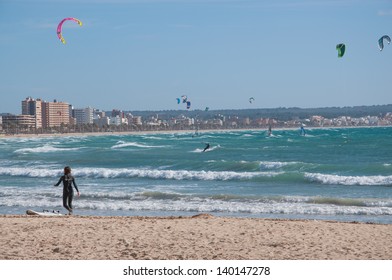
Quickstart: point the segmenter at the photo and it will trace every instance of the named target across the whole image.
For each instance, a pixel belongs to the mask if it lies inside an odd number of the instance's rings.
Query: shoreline
[[[19,138],[39,138],[62,137],[75,137],[98,136],[106,136],[111,135],[113,136],[124,135],[165,134],[191,134],[195,132],[195,130],[189,129],[184,130],[163,130],[155,131],[151,130],[139,131],[107,132],[89,132],[61,133],[57,133],[49,134],[51,133],[33,134],[0,134],[0,139]],[[264,128],[239,128],[217,129],[203,129],[198,131],[198,133],[220,132],[243,131],[258,131],[268,133],[268,127]],[[387,128],[392,126],[354,126],[334,127],[306,127],[307,130],[324,129],[337,129],[374,128]],[[296,127],[278,127],[280,128],[275,128],[271,131],[287,131],[300,130]]]
[[[200,214],[190,217],[152,217],[134,216],[122,217],[80,216],[45,217],[24,215],[0,216],[0,227],[1,231],[0,244],[2,251],[1,260],[107,260],[255,260],[259,259],[272,260],[392,260],[392,225],[345,222],[305,220],[285,220],[275,219],[218,217],[207,214]]]

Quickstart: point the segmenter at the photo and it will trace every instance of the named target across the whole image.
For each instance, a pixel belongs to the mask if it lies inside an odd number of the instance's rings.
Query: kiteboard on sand
[[[62,214],[58,211],[54,210],[50,211],[51,210],[43,210],[42,212],[33,210],[27,210],[26,213],[28,215],[45,216],[60,216],[64,215]]]

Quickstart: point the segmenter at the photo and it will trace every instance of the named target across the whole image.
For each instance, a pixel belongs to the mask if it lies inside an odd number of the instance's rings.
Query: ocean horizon
[[[10,137],[0,138],[0,214],[14,215],[23,214],[29,209],[66,212],[62,205],[62,187],[54,187],[66,165],[70,165],[82,196],[74,199],[74,214],[79,215],[120,216],[190,216],[203,213],[219,216],[285,219],[310,219],[355,222],[392,223],[392,150],[391,145],[392,127],[364,127],[358,128],[308,128],[305,135],[301,135],[298,129],[285,129],[273,130],[270,136],[266,130],[234,130],[204,131],[195,136],[194,131],[174,132],[142,132],[125,134],[79,135],[66,134],[59,136]],[[203,152],[207,142],[211,147]]]

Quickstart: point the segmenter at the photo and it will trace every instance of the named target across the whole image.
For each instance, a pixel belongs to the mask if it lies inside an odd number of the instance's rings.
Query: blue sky
[[[350,106],[392,104],[391,85],[392,45],[386,45],[381,53],[376,42],[383,35],[392,35],[392,0],[362,0],[268,0],[181,0],[47,0],[0,0],[0,91],[2,98],[0,113],[21,113],[21,101],[29,96],[50,101],[54,99],[71,103],[77,108],[92,107],[104,110],[120,109],[127,110],[161,110],[186,109],[183,104],[177,105],[176,98],[184,94],[192,101],[192,109],[236,109],[253,108]],[[72,22],[66,22],[63,27],[63,35],[67,42],[64,46],[56,36],[56,25],[65,17],[76,17],[84,23],[82,27]],[[346,43],[346,55],[338,59],[335,47],[339,43]],[[248,102],[249,97],[256,98],[252,104]]]

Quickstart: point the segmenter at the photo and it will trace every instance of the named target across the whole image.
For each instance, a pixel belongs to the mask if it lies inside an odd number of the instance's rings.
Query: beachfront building
[[[98,109],[94,109],[93,114],[93,119],[101,118],[106,117],[106,112],[104,111],[102,111]]]
[[[73,109],[73,116],[76,120],[76,124],[92,124],[93,122],[93,118],[94,112],[93,108],[89,107],[85,108],[79,109]]]
[[[246,126],[249,126],[250,124],[250,118],[248,117],[246,117],[242,119],[242,124]]]
[[[188,126],[192,126],[194,123],[194,119],[192,118],[184,117],[186,118],[181,118],[176,120],[176,123],[181,125],[182,126],[186,127]]]
[[[22,101],[22,115],[29,115],[34,116],[35,120],[35,128],[41,128],[42,126],[42,100],[40,99],[34,99],[30,97],[27,97],[26,99]]]
[[[111,117],[115,117],[120,116],[118,117],[123,118],[125,117],[125,113],[121,110],[115,109],[113,109],[111,113]]]
[[[98,115],[96,115],[96,116],[93,120],[94,125],[95,125],[100,128],[104,127],[108,127],[110,124],[110,118],[105,116],[102,117]]]
[[[128,122],[128,124],[132,126],[136,126],[138,127],[142,126],[142,117],[140,116],[134,116],[130,113],[128,113],[124,116],[127,118]]]
[[[54,102],[42,102],[42,124],[44,128],[57,127],[59,127],[63,125],[68,125],[70,122],[69,108],[69,104],[64,102],[59,102],[55,99]]]
[[[315,115],[310,117],[310,121],[313,125],[318,126],[322,126],[323,122],[325,118],[322,116]]]
[[[36,121],[35,116],[29,115],[5,115],[3,116],[2,117],[2,125],[4,129],[8,131],[12,131],[15,133],[22,131],[26,132],[36,128]]]
[[[208,126],[217,127],[222,127],[223,125],[223,121],[220,119],[214,118],[216,119],[213,119],[207,120],[207,124]]]
[[[137,126],[141,126],[142,124],[142,120],[141,116],[131,116],[133,117],[129,120],[131,120],[131,124],[133,124]]]
[[[122,117],[118,115],[114,117],[111,117],[110,120],[110,125],[119,126],[123,124],[128,125],[128,119]]]

